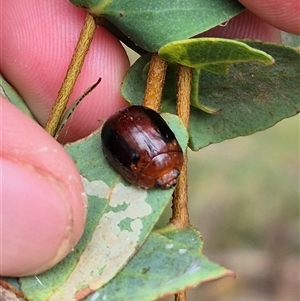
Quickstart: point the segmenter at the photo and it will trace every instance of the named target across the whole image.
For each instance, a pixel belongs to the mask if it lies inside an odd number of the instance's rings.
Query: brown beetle
[[[180,146],[174,134],[164,120],[156,111],[142,106],[132,105],[119,111],[111,117],[104,123],[101,134],[103,151],[105,156],[110,164],[129,182],[144,188],[156,187],[165,188],[169,188],[175,185],[183,163],[183,154]]]

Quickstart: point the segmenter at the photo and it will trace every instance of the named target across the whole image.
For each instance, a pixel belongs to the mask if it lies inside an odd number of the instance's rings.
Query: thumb
[[[2,136],[0,152],[1,180],[0,209],[1,224],[0,239],[0,275],[9,276],[21,276],[39,273],[53,266],[68,254],[78,241],[83,231],[86,212],[86,207],[84,191],[80,176],[74,164],[62,147],[37,124],[26,116],[6,100],[1,99],[0,106],[1,117],[0,132]]]

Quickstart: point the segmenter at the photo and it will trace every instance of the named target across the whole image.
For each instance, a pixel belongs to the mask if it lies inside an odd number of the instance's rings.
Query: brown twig
[[[188,300],[186,298],[186,291],[182,291],[175,294],[175,300],[173,301],[184,301]]]
[[[47,122],[45,128],[48,133],[53,136],[60,121],[65,110],[70,96],[73,90],[73,88],[80,72],[86,55],[90,46],[94,33],[96,29],[96,25],[92,16],[88,14],[83,27],[76,47],[70,64],[65,78],[62,85],[55,103],[53,107]]]
[[[149,70],[147,80],[146,87],[143,100],[143,105],[152,109],[159,112],[160,108],[162,93],[164,85],[167,66],[167,62],[160,58],[157,53],[154,53],[151,58]]]
[[[153,109],[159,112],[162,94],[165,78],[167,66],[167,63],[158,56],[158,54],[153,54],[151,58],[145,91],[143,101],[143,105]],[[173,206],[171,222],[179,229],[186,227],[190,225],[188,211],[187,177],[187,155],[185,152],[184,160],[180,175],[178,179],[173,198]],[[190,98],[191,94],[192,72],[191,68],[179,65],[178,68],[178,88],[176,112],[177,114],[182,120],[186,128],[188,127],[190,111]],[[186,301],[186,294],[185,290],[175,294],[175,301]]]
[[[187,154],[185,154],[183,166],[177,184],[174,194],[172,216],[171,221],[178,229],[183,228],[189,226],[188,204],[187,181]],[[178,68],[178,86],[177,103],[176,110],[177,114],[182,120],[187,129],[188,127],[190,111],[190,96],[191,90],[192,72],[191,68],[179,65]]]
[[[179,229],[187,227],[190,225],[188,210],[188,193],[187,170],[187,151],[184,156],[184,160],[180,175],[178,179],[177,185],[175,189],[173,200],[172,215],[171,222]],[[181,118],[186,128],[188,128],[190,112],[190,98],[191,94],[192,72],[191,68],[179,65],[178,68],[178,87],[177,102],[176,111],[177,115]],[[182,291],[175,294],[175,301],[186,301],[186,291]]]
[[[176,111],[177,115],[181,118],[186,128],[188,128],[190,113],[190,97],[191,93],[192,75],[192,68],[180,65],[178,67],[178,85],[177,102]]]

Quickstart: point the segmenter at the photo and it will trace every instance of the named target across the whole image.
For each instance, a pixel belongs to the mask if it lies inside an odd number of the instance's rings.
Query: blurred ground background
[[[210,259],[229,269],[233,270],[237,275],[236,279],[228,278],[204,284],[188,291],[188,301],[300,301],[299,291],[300,281],[299,236],[299,169],[300,165],[299,158],[299,116],[283,120],[268,130],[248,136],[225,141],[221,143],[212,145],[197,152],[189,152],[189,207],[191,224],[201,231],[204,244],[203,253]],[[162,217],[158,225],[163,226],[167,223],[171,215],[170,206]],[[293,39],[286,44],[299,45],[299,37],[288,35],[283,39]],[[129,50],[129,56],[132,62],[138,57]],[[162,301],[170,301],[175,299],[172,297],[160,299]],[[298,93],[300,99],[300,86]]]

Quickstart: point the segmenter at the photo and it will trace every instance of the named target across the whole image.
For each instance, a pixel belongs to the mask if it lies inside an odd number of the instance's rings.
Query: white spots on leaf
[[[101,300],[107,300],[107,295],[103,295],[102,298],[101,297],[101,293],[97,292],[96,292],[92,294],[89,300],[92,301],[99,301],[100,299],[101,298]]]
[[[170,280],[165,284],[168,285],[169,285],[177,282],[181,280],[182,279],[180,278],[185,279],[187,275],[192,275],[196,273],[201,270],[201,264],[200,260],[198,260],[194,259],[188,267],[186,269],[186,266],[182,267],[179,267],[182,269],[179,271],[177,271],[177,277],[175,277]]]
[[[187,251],[187,249],[179,249],[178,252],[180,255],[185,254]]]
[[[112,207],[116,207],[120,205],[127,204],[128,206],[124,211],[123,217],[130,218],[144,217],[149,215],[152,211],[151,206],[145,201],[147,196],[147,191],[144,189],[140,189],[136,187],[132,186],[126,187],[122,183],[118,183],[114,188],[111,194],[109,205]]]
[[[98,300],[99,296],[100,298],[100,293],[96,292],[94,294],[93,292],[92,298],[91,296],[90,301],[94,301]]]
[[[100,198],[108,198],[109,191],[109,187],[108,186],[105,182],[100,180],[90,181],[84,177],[82,175],[82,180],[85,190],[86,194],[92,196],[96,196]]]
[[[70,299],[72,295],[74,299],[77,292],[84,289],[89,289],[92,291],[96,291],[114,276],[126,263],[134,252],[139,242],[141,233],[143,228],[143,218],[151,214],[152,210],[151,206],[146,202],[147,194],[146,190],[136,188],[131,186],[126,188],[121,182],[111,189],[102,181],[89,181],[83,177],[82,180],[87,194],[101,198],[109,198],[109,202],[106,211],[101,217],[98,224],[95,228],[91,238],[79,259],[77,265],[67,280],[49,299],[49,301],[61,301]],[[122,223],[126,225],[122,227]]]
[[[189,267],[186,273],[189,274],[193,274],[197,272],[201,269],[201,263],[196,261],[193,261]]]

